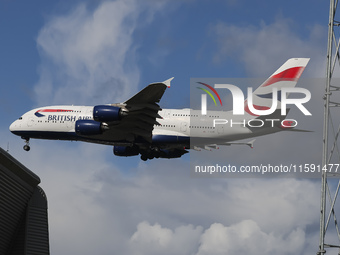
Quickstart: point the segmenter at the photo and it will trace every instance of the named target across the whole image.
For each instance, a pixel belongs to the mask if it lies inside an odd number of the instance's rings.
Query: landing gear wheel
[[[29,151],[30,149],[29,142],[29,138],[22,138],[25,139],[25,143],[26,143],[23,147],[23,148],[25,151]]]
[[[146,155],[142,154],[141,156],[141,160],[146,161],[147,161],[148,157]]]

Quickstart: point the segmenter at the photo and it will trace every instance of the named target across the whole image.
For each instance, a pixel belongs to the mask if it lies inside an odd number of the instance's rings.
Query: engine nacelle
[[[184,150],[180,150],[176,149],[172,150],[168,150],[162,149],[160,152],[160,158],[169,158],[167,159],[174,158],[179,158],[184,154],[188,153],[188,151]]]
[[[167,159],[174,158],[178,158],[185,154],[186,153],[188,153],[188,151],[184,150],[174,149],[170,150],[166,149],[162,149],[155,147],[148,150],[141,151],[141,159],[144,161],[148,160],[146,159],[161,158],[169,158]]]
[[[138,148],[133,147],[129,146],[115,146],[114,145],[113,150],[114,155],[119,156],[135,156],[139,154],[139,152]]]
[[[92,120],[77,120],[75,124],[75,132],[80,135],[95,135],[102,134],[103,130],[103,128],[102,123]]]
[[[120,107],[113,106],[107,105],[98,105],[93,107],[93,119],[96,121],[102,122],[106,122],[117,121],[121,119],[124,114],[123,113]]]

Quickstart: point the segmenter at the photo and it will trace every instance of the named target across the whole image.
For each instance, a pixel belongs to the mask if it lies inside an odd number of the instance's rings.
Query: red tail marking
[[[270,85],[279,81],[297,81],[300,77],[305,68],[306,67],[294,67],[289,69],[288,69],[281,72],[272,76],[266,80],[262,87],[265,87]]]

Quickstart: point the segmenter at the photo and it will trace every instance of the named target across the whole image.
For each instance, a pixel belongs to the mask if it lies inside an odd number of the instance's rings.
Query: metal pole
[[[330,91],[330,84],[332,73],[331,66],[332,68],[332,54],[333,32],[334,10],[334,0],[330,0],[329,22],[328,27],[328,37],[327,56],[326,83],[324,101],[325,99],[324,112],[323,140],[322,169],[327,169],[328,159],[327,155],[328,147],[328,135],[329,113]],[[324,245],[325,243],[325,226],[326,204],[326,195],[327,175],[327,171],[322,171],[321,199],[320,216],[320,233],[319,250],[317,254],[321,255],[326,253]]]

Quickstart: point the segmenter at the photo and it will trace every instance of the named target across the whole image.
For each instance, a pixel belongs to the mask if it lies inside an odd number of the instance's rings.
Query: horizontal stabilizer
[[[302,132],[315,132],[310,130],[297,129],[293,128],[294,129],[285,129],[282,131],[287,131]]]

